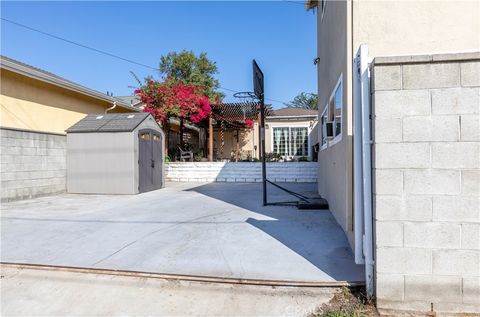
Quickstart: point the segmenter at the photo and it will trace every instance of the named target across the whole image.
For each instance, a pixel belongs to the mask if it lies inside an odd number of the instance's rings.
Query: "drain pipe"
[[[363,173],[362,150],[362,119],[361,84],[360,53],[358,53],[354,59],[352,68],[354,81],[353,90],[353,94],[354,135],[353,139],[354,143],[353,163],[354,181],[354,237],[355,241],[354,250],[355,264],[364,264],[363,245],[364,225],[363,202]]]
[[[372,168],[371,153],[372,147],[371,124],[370,82],[370,75],[368,51],[368,46],[363,43],[360,47],[361,93],[362,115],[362,161],[363,183],[363,203],[364,225],[364,241],[363,245],[365,260],[366,286],[367,296],[372,297],[374,292],[374,269],[373,246],[373,223],[372,200]]]
[[[107,112],[112,110],[116,108],[117,104],[115,100],[113,103],[113,106],[109,108],[108,107],[105,111],[105,114],[107,114]]]

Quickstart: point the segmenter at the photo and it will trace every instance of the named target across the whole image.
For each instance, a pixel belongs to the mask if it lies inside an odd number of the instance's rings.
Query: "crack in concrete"
[[[140,241],[150,236],[162,231],[166,231],[174,228],[175,227],[195,221],[201,219],[217,216],[224,215],[233,211],[235,210],[229,210],[227,211],[203,216],[194,218],[188,220],[182,221],[165,228],[161,228],[148,233],[141,237],[121,247],[121,248],[107,256],[92,264],[94,266],[112,257],[125,249],[139,241]]]

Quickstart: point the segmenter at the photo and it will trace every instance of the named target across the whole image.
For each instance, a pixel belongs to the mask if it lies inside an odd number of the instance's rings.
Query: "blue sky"
[[[241,91],[252,90],[251,59],[255,58],[265,73],[266,97],[277,101],[266,100],[276,107],[282,106],[281,101],[289,101],[300,92],[316,92],[316,69],[313,63],[316,53],[316,16],[311,12],[306,12],[302,2],[277,1],[257,2],[230,2],[226,1],[208,2],[1,2],[2,17],[43,31],[158,68],[159,57],[171,51],[192,50],[196,53],[206,52],[209,58],[216,61],[219,71],[218,78],[222,87]],[[130,74],[131,70],[142,78],[148,75],[158,76],[155,71],[59,41],[2,21],[1,26],[1,54],[43,69],[102,92],[110,91],[117,95],[131,95],[136,82]],[[235,101],[230,92],[222,90],[226,95],[226,101]]]

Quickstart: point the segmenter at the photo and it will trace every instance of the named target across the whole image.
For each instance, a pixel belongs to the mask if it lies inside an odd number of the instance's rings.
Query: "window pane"
[[[327,114],[327,110],[326,108],[322,114],[321,121],[321,145],[325,145],[327,143],[326,132],[326,122],[328,121]]]
[[[290,145],[291,151],[290,155],[295,156],[308,156],[308,128],[304,127],[293,127],[291,128],[290,129]]]
[[[334,115],[335,113],[335,102],[333,98],[329,101],[328,111],[329,121],[333,122],[335,117]]]
[[[273,128],[273,152],[282,155],[288,155],[288,128]]]
[[[341,126],[342,109],[343,103],[342,83],[341,81],[335,93],[335,120],[334,118],[335,124],[335,136],[339,135],[341,132],[342,127]]]

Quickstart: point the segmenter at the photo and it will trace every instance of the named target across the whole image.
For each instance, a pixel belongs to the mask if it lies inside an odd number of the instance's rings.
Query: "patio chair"
[[[184,162],[185,162],[185,159],[188,159],[189,161],[193,161],[193,152],[191,151],[184,151],[179,145],[178,147],[180,154],[180,160]]]

